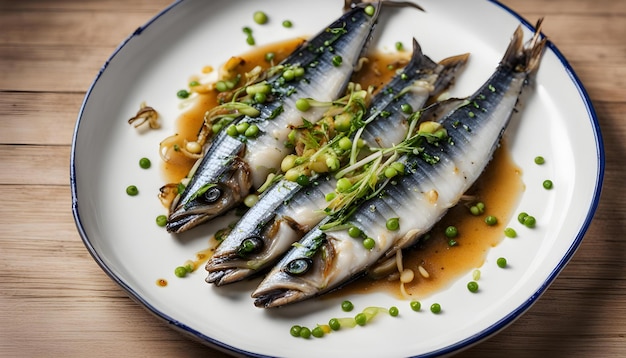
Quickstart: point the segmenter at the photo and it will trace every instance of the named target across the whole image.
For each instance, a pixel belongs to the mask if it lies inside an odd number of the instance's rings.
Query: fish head
[[[219,174],[208,180],[204,180],[202,185],[197,187],[182,194],[180,200],[174,203],[166,227],[169,232],[178,233],[188,230],[224,213],[240,204],[249,193],[251,186],[251,181],[249,168],[240,158],[236,157],[229,164],[224,166]]]
[[[333,270],[338,253],[336,251],[331,240],[327,239],[325,233],[317,236],[307,245],[297,244],[271,271],[252,294],[255,306],[267,308],[277,307],[311,298],[325,292],[329,282],[334,274]]]
[[[209,260],[205,266],[208,273],[207,282],[216,284],[218,286],[239,281],[260,272],[289,249],[291,245],[302,237],[303,233],[287,218],[277,218],[273,217],[266,223],[257,223],[255,226],[253,221],[249,221],[251,225],[241,225],[231,231]],[[247,213],[242,220],[248,220]]]

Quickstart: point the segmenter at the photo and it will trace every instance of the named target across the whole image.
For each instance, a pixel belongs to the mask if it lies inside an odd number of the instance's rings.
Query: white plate
[[[490,251],[482,270],[481,293],[472,295],[465,287],[471,272],[450,287],[423,300],[424,308],[418,313],[410,311],[408,303],[383,294],[345,296],[359,308],[372,305],[400,307],[400,317],[378,319],[365,328],[343,330],[320,339],[295,339],[288,334],[292,324],[312,325],[347,315],[339,309],[339,300],[314,300],[283,309],[267,311],[254,307],[249,296],[253,283],[217,289],[204,283],[205,275],[202,268],[183,280],[175,277],[172,270],[207,246],[207,238],[217,227],[209,225],[176,239],[155,225],[155,217],[165,212],[156,199],[157,190],[164,182],[158,166],[158,143],[174,131],[173,122],[180,112],[176,91],[186,87],[187,79],[206,65],[219,66],[230,56],[250,50],[241,27],[252,26],[258,45],[303,35],[313,35],[341,14],[342,0],[292,1],[191,0],[175,3],[129,37],[107,61],[86,95],[75,130],[71,162],[71,180],[74,216],[85,245],[106,273],[140,303],[173,326],[231,353],[244,355],[317,357],[322,356],[432,356],[458,351],[502,329],[529,308],[555,278],[577,249],[596,209],[603,176],[604,156],[597,118],[585,90],[560,52],[550,43],[537,76],[537,88],[524,110],[521,119],[508,129],[509,144],[515,162],[522,167],[526,189],[515,212],[528,211],[537,217],[538,227],[524,231],[524,238],[504,241]],[[393,51],[396,40],[410,45],[411,37],[416,37],[427,54],[435,60],[471,51],[469,66],[455,85],[453,95],[468,96],[493,72],[516,27],[522,22],[528,39],[530,24],[498,3],[485,0],[418,0],[427,13],[408,9],[385,11],[379,22],[379,35],[373,45],[381,50]],[[143,101],[158,108],[163,129],[140,134],[126,123]],[[252,12],[261,9],[267,12],[272,22],[263,26],[253,23]],[[502,255],[512,263],[508,270],[497,270],[494,260]],[[136,161],[145,155],[155,163],[150,170],[140,169]],[[430,314],[427,305],[436,301],[445,308],[441,315]],[[124,189],[131,184],[139,186],[140,196],[129,198]],[[551,177],[556,187],[548,192],[541,187],[541,180]],[[543,167],[532,163],[538,154],[548,159]],[[283,19],[293,20],[294,28],[286,29],[280,25]],[[156,286],[158,277],[170,281],[166,288]],[[509,225],[522,231],[514,217]]]

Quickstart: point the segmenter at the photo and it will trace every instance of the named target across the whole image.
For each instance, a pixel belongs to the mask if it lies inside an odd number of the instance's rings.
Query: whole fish
[[[267,175],[279,168],[280,162],[290,151],[284,144],[291,127],[301,125],[304,117],[313,123],[319,118],[324,109],[314,108],[301,113],[294,104],[300,98],[312,98],[328,102],[335,100],[343,93],[356,65],[370,38],[377,22],[380,6],[379,2],[354,5],[342,16],[304,44],[281,63],[279,73],[267,80],[273,100],[256,106],[260,114],[256,117],[244,116],[235,123],[247,126],[256,126],[258,133],[252,138],[241,135],[229,135],[227,131],[220,131],[201,160],[184,191],[172,204],[166,227],[169,232],[180,233],[207,221],[241,203],[252,187],[257,188],[265,181]]]
[[[538,67],[546,40],[540,40],[540,20],[533,38],[524,45],[522,28],[517,29],[496,71],[483,85],[460,106],[445,115],[439,122],[445,136],[439,141],[423,141],[413,149],[413,153],[402,156],[406,169],[405,175],[398,176],[394,184],[387,184],[373,197],[363,202],[343,221],[344,225],[335,230],[321,230],[325,222],[337,219],[329,216],[294,246],[269,273],[252,294],[256,307],[274,307],[296,302],[330,291],[360,275],[377,262],[416,242],[452,207],[458,203],[461,197],[479,177],[490,160],[513,113],[517,111],[518,101]],[[387,228],[386,222],[391,219],[398,222],[398,227]]]
[[[272,264],[308,231],[326,216],[323,210],[328,204],[325,198],[325,194],[333,191],[337,181],[329,174],[312,178],[311,184],[304,186],[286,179],[281,180],[264,192],[258,203],[249,210],[234,227],[209,260],[205,267],[208,272],[207,282],[222,285],[238,281],[256,273]],[[367,145],[385,147],[392,146],[404,140],[407,134],[409,123],[407,119],[413,111],[421,108],[429,98],[440,93],[450,85],[458,71],[463,68],[468,58],[467,54],[447,58],[437,64],[425,55],[418,43],[414,39],[412,59],[390,82],[375,95],[365,116],[367,122],[360,137]]]

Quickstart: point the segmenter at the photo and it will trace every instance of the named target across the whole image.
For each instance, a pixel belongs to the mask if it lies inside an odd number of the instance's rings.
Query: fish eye
[[[209,188],[203,195],[204,200],[208,203],[213,203],[215,202],[221,197],[222,193],[222,189],[219,189],[221,188],[214,186],[216,187]]]
[[[299,258],[293,260],[288,263],[285,269],[285,273],[296,276],[305,274],[313,265],[313,260],[309,258]]]
[[[264,246],[264,242],[261,237],[257,236],[250,236],[242,241],[240,245],[237,250],[237,254],[241,257],[244,258],[250,254],[256,253],[261,251]]]

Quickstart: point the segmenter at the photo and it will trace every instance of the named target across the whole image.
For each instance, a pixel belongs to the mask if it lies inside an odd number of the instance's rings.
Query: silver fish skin
[[[285,179],[281,180],[264,192],[258,203],[243,216],[220,245],[204,267],[209,272],[206,281],[218,285],[233,283],[255,274],[272,264],[307,232],[323,219],[326,215],[322,209],[326,207],[325,194],[335,190],[336,180],[330,175],[322,175],[311,179],[311,184],[306,187]],[[408,115],[401,110],[402,105],[409,105],[416,110],[421,108],[429,98],[445,90],[464,66],[468,58],[467,54],[456,56],[443,60],[438,64],[423,54],[418,42],[414,40],[412,58],[402,71],[374,96],[364,119],[373,118],[364,128],[361,138],[371,146],[387,147],[400,142],[405,138],[409,127]]]
[[[238,123],[245,122],[257,125],[260,130],[257,138],[232,137],[222,130],[216,137],[201,161],[185,190],[173,203],[166,227],[169,232],[178,233],[188,230],[226,212],[241,202],[252,188],[258,188],[269,173],[279,168],[281,160],[290,152],[284,144],[291,127],[300,125],[304,116],[313,123],[320,117],[324,109],[312,108],[304,114],[295,108],[295,101],[300,98],[314,98],[321,101],[332,101],[343,94],[360,56],[368,44],[378,19],[380,3],[374,2],[355,6],[304,44],[280,64],[287,66],[297,66],[305,69],[305,75],[300,79],[285,83],[281,72],[268,80],[275,100],[257,106],[261,114],[257,117],[242,116]],[[370,15],[364,10],[370,5],[374,7],[374,13]],[[340,65],[334,65],[332,60],[337,57],[342,60]]]
[[[318,226],[311,231],[281,259],[252,294],[256,306],[270,308],[301,301],[327,292],[364,273],[369,267],[418,241],[449,209],[458,203],[461,197],[479,177],[490,160],[513,113],[520,110],[518,100],[528,85],[538,67],[546,40],[540,40],[540,20],[534,37],[524,45],[522,29],[518,27],[496,71],[480,89],[467,99],[464,104],[444,116],[441,123],[448,133],[448,140],[437,144],[425,144],[423,154],[404,156],[408,173],[399,177],[395,185],[385,185],[382,194],[362,203],[347,222],[361,229],[366,236],[375,240],[375,246],[368,251],[362,243],[362,238],[357,239],[350,237],[347,229],[323,231]],[[394,232],[386,229],[386,221],[391,218],[399,218],[400,228]]]

